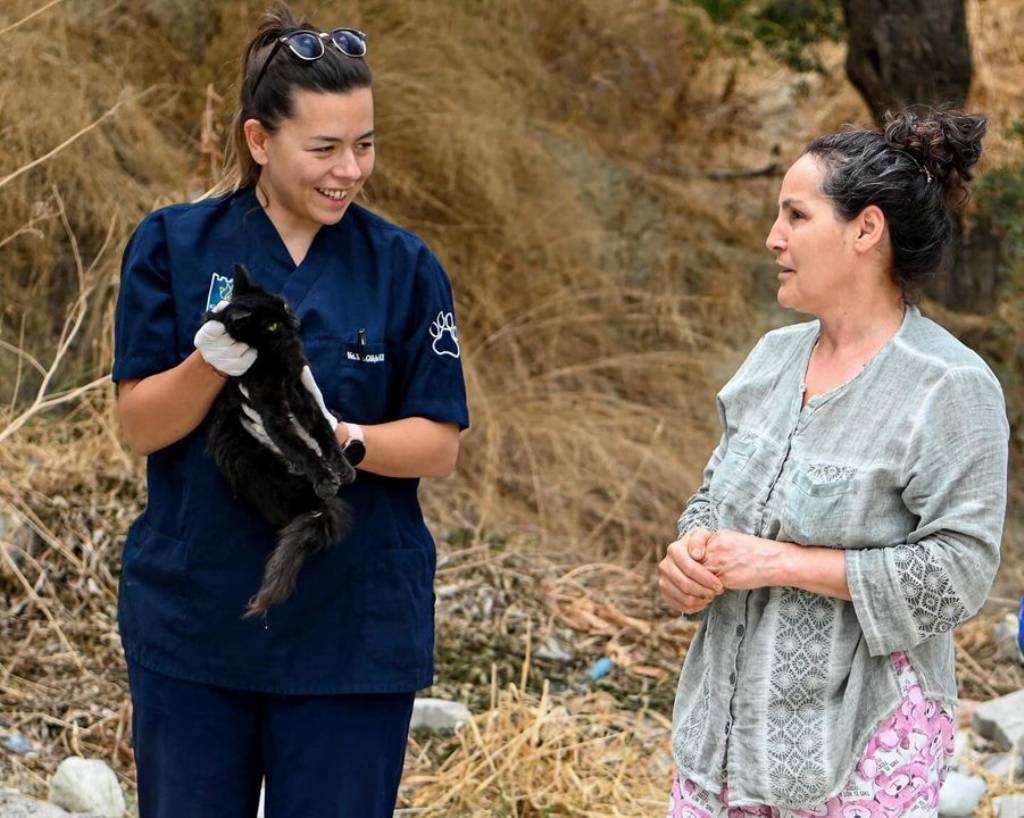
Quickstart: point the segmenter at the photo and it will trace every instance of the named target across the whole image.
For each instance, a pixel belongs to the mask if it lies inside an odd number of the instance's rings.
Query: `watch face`
[[[361,463],[365,456],[366,452],[366,448],[363,441],[356,439],[350,439],[344,448],[343,453],[350,464],[354,467]]]

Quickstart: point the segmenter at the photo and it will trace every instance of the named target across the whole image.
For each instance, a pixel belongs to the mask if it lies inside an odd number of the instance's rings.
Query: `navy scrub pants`
[[[140,818],[256,818],[261,780],[266,777],[265,818],[392,818],[402,767],[415,693],[330,695],[282,695],[242,691],[179,680],[154,672],[128,659]]]

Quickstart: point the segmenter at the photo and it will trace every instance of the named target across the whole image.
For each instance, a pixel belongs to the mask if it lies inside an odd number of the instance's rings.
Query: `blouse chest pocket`
[[[390,397],[392,364],[387,343],[359,338],[334,338],[319,337],[305,340],[305,351],[315,378],[323,393],[328,408],[343,420],[358,423],[377,423],[385,421]]]
[[[785,509],[785,530],[794,541],[805,545],[842,546],[849,536],[854,522],[855,512],[854,503],[860,483],[858,470],[849,466],[825,463],[796,463]]]

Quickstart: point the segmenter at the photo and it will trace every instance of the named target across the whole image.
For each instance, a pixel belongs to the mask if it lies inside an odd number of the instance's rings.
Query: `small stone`
[[[472,720],[472,714],[464,704],[457,702],[434,698],[417,698],[414,702],[413,714],[410,726],[412,730],[421,728],[437,730],[442,729],[457,729]]]
[[[540,645],[534,653],[535,657],[542,660],[548,660],[565,664],[570,664],[574,661],[575,657],[573,653],[565,647],[563,643],[555,636],[551,636]]]
[[[971,748],[971,735],[969,731],[965,730],[957,730],[954,737],[954,752],[948,766],[954,769],[960,768],[962,760],[965,756],[969,758],[973,755]]]
[[[73,756],[63,760],[50,781],[49,801],[70,811],[101,815],[107,818],[122,818],[126,809],[123,794],[115,774],[105,762],[99,759],[87,759]]]
[[[1002,778],[1010,780],[1012,770],[1014,782],[1024,782],[1024,757],[1016,753],[998,753],[985,758],[982,764],[985,769],[990,771]]]
[[[967,776],[957,772],[951,772],[947,775],[940,792],[939,803],[939,814],[948,818],[965,818],[972,815],[985,792],[987,786],[982,778]]]
[[[993,804],[997,818],[1024,818],[1024,795],[1020,794],[1012,794],[997,797],[993,799]]]
[[[1024,750],[1024,689],[980,704],[974,712],[973,727],[980,735],[992,741],[1002,750]]]
[[[16,792],[8,790],[0,790],[0,817],[5,818],[69,818],[68,812],[51,804],[26,797]]]
[[[1020,661],[1020,651],[1018,644],[1020,629],[1020,623],[1017,616],[1013,614],[1006,614],[1004,618],[992,625],[992,638],[996,648],[996,655],[998,659]]]
[[[5,749],[11,752],[19,755],[29,753],[32,749],[32,743],[26,738],[19,734],[11,734],[3,737],[2,741],[0,741]]]

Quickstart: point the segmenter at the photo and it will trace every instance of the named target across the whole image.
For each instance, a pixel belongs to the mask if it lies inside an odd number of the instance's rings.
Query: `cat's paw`
[[[313,481],[314,490],[317,496],[322,499],[327,499],[336,495],[342,483],[339,475],[331,470],[325,469],[317,474]]]
[[[356,470],[349,462],[340,448],[336,452],[332,451],[328,457],[328,465],[330,469],[338,474],[341,485],[347,485],[355,481],[356,477]]]
[[[460,357],[460,347],[457,328],[455,322],[453,313],[441,311],[433,321],[429,331],[433,341],[432,347],[434,352],[440,356]]]

